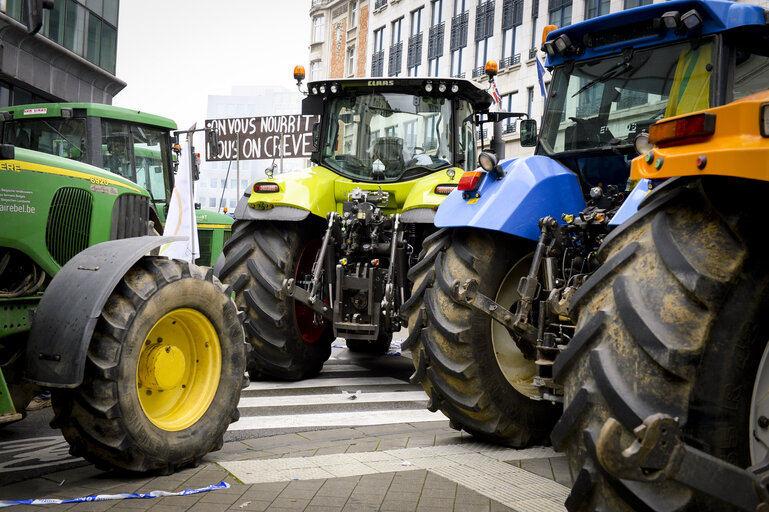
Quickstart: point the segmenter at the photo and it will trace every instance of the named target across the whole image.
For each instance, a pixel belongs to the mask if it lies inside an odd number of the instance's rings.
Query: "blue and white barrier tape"
[[[204,488],[194,489],[188,489],[177,492],[171,492],[158,490],[147,493],[126,493],[110,495],[91,495],[83,497],[68,499],[47,499],[7,500],[0,500],[0,508],[18,505],[68,504],[74,503],[141,498],[152,498],[172,496],[183,496],[205,492],[218,489],[223,489],[231,487],[227,482],[222,482]]]

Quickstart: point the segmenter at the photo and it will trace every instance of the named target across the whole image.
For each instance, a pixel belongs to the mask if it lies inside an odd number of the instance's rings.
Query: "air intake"
[[[93,198],[89,192],[83,189],[66,187],[58,190],[54,195],[48,217],[46,232],[46,246],[53,259],[62,266],[74,256],[89,246],[89,238],[91,223]]]

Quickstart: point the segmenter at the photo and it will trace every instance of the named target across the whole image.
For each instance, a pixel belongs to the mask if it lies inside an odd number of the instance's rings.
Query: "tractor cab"
[[[176,162],[172,149],[174,131],[177,127],[175,122],[167,118],[115,106],[90,103],[50,103],[7,107],[0,114],[0,142],[62,157],[91,165],[111,172],[136,183],[149,192],[152,206],[150,216],[158,233],[162,233],[173,188]],[[212,265],[220,253],[222,245],[229,237],[232,220],[229,216],[215,212],[195,210],[202,257],[195,261],[201,265]]]
[[[386,80],[344,80],[311,82],[308,87],[308,95],[303,104],[303,113],[321,114],[321,121],[314,131],[314,162],[338,174],[356,181],[371,182],[397,182],[410,180],[453,167],[468,170],[475,166],[475,123],[473,113],[489,107],[489,94],[470,81],[455,79],[396,79]]]
[[[585,190],[598,185],[616,185],[623,188],[628,178],[631,160],[648,150],[648,130],[650,125],[663,118],[684,114],[727,103],[763,90],[769,81],[769,33],[762,18],[744,24],[735,22],[740,12],[756,17],[758,12],[737,4],[677,1],[650,5],[632,11],[635,23],[621,12],[549,32],[542,47],[547,53],[546,65],[553,71],[550,91],[536,154],[554,158],[579,175]],[[732,9],[734,16],[723,13],[723,9]]]

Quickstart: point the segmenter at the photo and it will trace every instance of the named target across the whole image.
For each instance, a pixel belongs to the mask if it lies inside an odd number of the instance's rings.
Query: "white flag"
[[[187,236],[188,240],[174,242],[163,245],[160,250],[160,255],[191,262],[200,256],[196,221],[191,186],[192,180],[190,170],[189,156],[188,151],[181,154],[170,204],[163,234],[167,236]]]

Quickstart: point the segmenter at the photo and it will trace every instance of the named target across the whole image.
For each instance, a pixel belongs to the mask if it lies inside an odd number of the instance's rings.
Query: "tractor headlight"
[[[769,137],[769,103],[761,105],[760,112],[760,129],[762,137]]]
[[[494,154],[483,152],[479,156],[479,164],[485,171],[490,172],[494,169],[497,164],[497,160]]]

